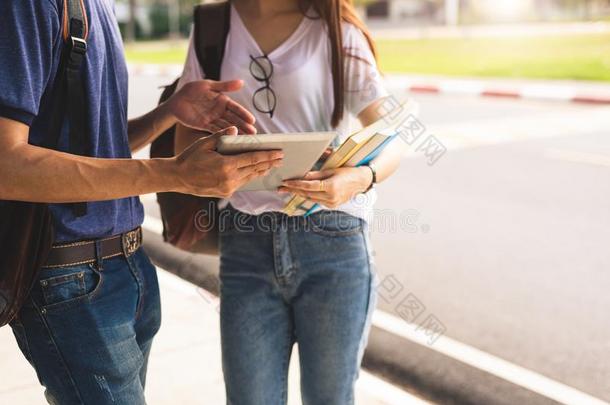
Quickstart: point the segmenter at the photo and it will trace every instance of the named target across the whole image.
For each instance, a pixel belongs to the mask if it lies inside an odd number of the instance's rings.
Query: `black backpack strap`
[[[196,54],[199,62],[205,74],[206,79],[215,80],[220,80],[221,65],[224,54],[224,50],[227,37],[230,27],[230,2],[226,1],[224,2],[203,4],[195,7],[194,18],[194,39]]]
[[[61,58],[57,73],[55,87],[53,91],[54,112],[51,124],[51,134],[44,146],[50,148],[57,149],[66,115],[69,121],[69,153],[77,155],[86,155],[89,151],[86,120],[87,120],[86,100],[81,68],[87,52],[87,40],[89,32],[85,0],[63,0],[62,35],[64,42]],[[75,216],[82,216],[86,214],[86,203],[73,204]]]
[[[81,69],[87,50],[88,25],[84,0],[64,0],[64,25],[63,29],[65,50],[64,51],[65,63],[64,67],[65,71],[68,108],[68,114],[70,125],[70,153],[84,155],[88,152],[86,142],[86,101]]]

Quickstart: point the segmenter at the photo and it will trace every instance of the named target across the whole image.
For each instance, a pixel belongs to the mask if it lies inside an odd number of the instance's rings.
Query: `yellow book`
[[[322,166],[320,170],[326,170],[340,167],[355,153],[363,146],[366,144],[370,137],[374,135],[374,133],[362,132],[362,131],[351,136],[344,142],[340,146],[336,151],[332,153]],[[288,203],[284,209],[284,213],[288,215],[294,215],[295,210],[303,203],[307,200],[305,198],[298,196],[294,196]]]
[[[370,138],[375,134],[375,132],[365,131],[360,131],[351,136],[343,142],[337,150],[326,160],[321,169],[322,170],[332,169],[340,167],[354,154],[363,146],[367,143]]]
[[[376,134],[372,137],[354,154],[345,162],[343,166],[348,167],[354,167],[373,152],[389,138],[394,134],[389,131],[385,134],[380,132]]]
[[[403,123],[408,117],[416,112],[417,107],[412,101],[407,101],[385,115],[373,123],[356,132],[346,139],[327,159],[320,170],[326,170],[338,168],[343,166],[347,163],[352,161],[352,157],[359,152],[362,148],[374,150],[374,143],[378,142],[377,147],[381,142],[388,130],[389,131],[394,130]],[[295,195],[288,202],[283,211],[286,215],[294,215],[297,209],[302,205],[312,205],[310,204],[304,204],[308,199]],[[379,134],[384,134],[384,136],[376,137]]]
[[[299,205],[305,201],[305,199],[299,196],[295,195],[294,194],[287,204],[284,209],[283,212],[288,215],[294,215],[294,214],[297,209]]]
[[[326,170],[341,167],[346,162],[375,135],[375,132],[363,130],[354,134],[341,144],[339,148],[330,155],[321,168],[321,170]],[[295,210],[307,200],[305,198],[298,196],[293,196],[284,209],[284,213],[288,215],[294,215]]]

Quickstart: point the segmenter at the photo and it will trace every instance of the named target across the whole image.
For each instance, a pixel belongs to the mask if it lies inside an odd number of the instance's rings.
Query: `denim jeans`
[[[147,364],[153,338],[160,327],[160,302],[156,271],[141,248],[129,258],[117,257],[105,260],[100,267],[90,264],[56,269],[44,269],[29,298],[19,315],[11,324],[15,336],[23,354],[35,369],[40,383],[46,388],[45,397],[50,404],[66,405],[87,404],[97,405],[110,404],[138,405],[145,404],[144,392]]]
[[[223,368],[227,393],[227,403],[233,405],[284,405],[287,401],[287,377],[292,346],[298,342],[300,365],[302,401],[304,405],[346,405],[354,403],[354,387],[370,326],[370,319],[374,304],[374,282],[367,226],[363,220],[338,211],[322,211],[307,217],[288,217],[279,213],[268,213],[252,217],[230,208],[221,214],[220,248],[221,252],[221,328]]]

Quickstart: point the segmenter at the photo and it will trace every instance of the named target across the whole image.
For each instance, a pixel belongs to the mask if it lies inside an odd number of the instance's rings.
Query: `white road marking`
[[[485,87],[482,82],[462,80],[456,79],[450,79],[445,81],[444,81],[438,86],[441,92],[446,93],[458,93],[470,95],[477,95],[484,91]]]
[[[566,161],[576,163],[580,163],[598,166],[610,167],[610,155],[606,155],[594,153],[559,149],[548,149],[543,153],[546,158]]]
[[[562,86],[536,85],[530,85],[523,88],[520,93],[525,98],[559,101],[560,100],[569,101],[578,93],[573,89],[568,87]]]
[[[402,319],[382,311],[375,311],[373,318],[373,325],[416,343],[473,367],[481,370],[558,402],[570,405],[608,405],[608,403],[576,389],[532,371],[445,336],[440,336],[431,346],[428,335]]]

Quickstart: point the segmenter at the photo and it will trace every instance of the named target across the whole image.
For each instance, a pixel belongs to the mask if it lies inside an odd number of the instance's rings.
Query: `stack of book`
[[[401,104],[372,124],[358,131],[347,138],[326,160],[320,170],[328,170],[343,167],[355,167],[367,164],[378,156],[389,143],[404,130],[403,126],[408,120],[410,116],[416,114],[417,107],[415,103],[408,101]],[[286,215],[309,215],[318,208],[317,204],[301,196],[293,195],[283,210]]]

